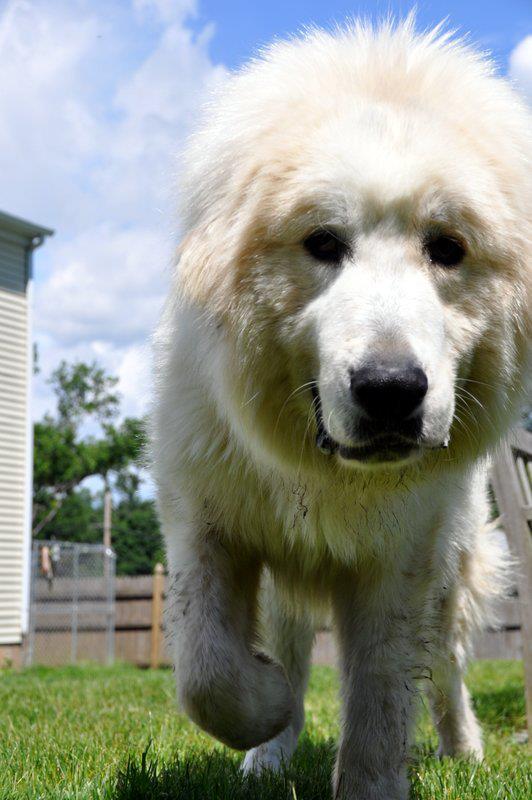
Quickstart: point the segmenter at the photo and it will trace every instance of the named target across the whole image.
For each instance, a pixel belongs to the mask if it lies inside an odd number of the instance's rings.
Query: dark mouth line
[[[340,446],[337,451],[341,457],[348,460],[363,460],[380,453],[384,453],[393,454],[395,458],[402,455],[406,457],[412,450],[418,446],[415,442],[409,442],[398,440],[385,440],[381,442],[382,447],[379,447],[379,439],[369,444],[358,446]]]
[[[316,382],[314,382],[311,389],[315,414],[317,428],[316,441],[317,448],[325,455],[332,455],[339,449],[339,445],[329,436],[325,428],[320,397]]]

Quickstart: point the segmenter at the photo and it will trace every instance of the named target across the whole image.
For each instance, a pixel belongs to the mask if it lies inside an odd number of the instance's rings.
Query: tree
[[[117,557],[117,569],[120,575],[151,574],[156,563],[164,561],[164,547],[157,516],[153,500],[139,498],[138,491],[140,480],[139,476],[133,473],[121,473],[118,478],[114,488],[120,498],[113,512],[113,544]]]
[[[143,420],[128,417],[117,423],[120,401],[116,388],[117,381],[96,364],[62,362],[49,379],[57,401],[56,415],[48,414],[35,425],[34,494],[34,536],[62,540],[93,542],[102,542],[103,497],[106,490],[112,490],[115,501],[112,519],[112,543],[117,555],[117,570],[119,574],[151,574],[156,562],[164,559],[162,538],[153,500],[139,497],[139,489],[142,481],[138,466],[145,439]],[[92,494],[88,488],[79,485],[89,476],[100,476],[104,485],[104,492]]]
[[[54,518],[65,501],[86,477],[98,475],[108,487],[110,473],[122,471],[134,463],[142,453],[145,439],[143,421],[127,417],[118,426],[114,422],[119,410],[119,396],[115,390],[117,379],[108,375],[97,363],[88,364],[77,362],[70,364],[63,361],[49,379],[57,400],[57,413],[55,417],[49,414],[34,427],[34,479],[33,534],[38,537]],[[91,424],[99,433],[83,436],[83,428]]]
[[[44,538],[51,538],[60,541],[70,541],[90,543],[100,543],[102,536],[101,527],[102,509],[95,501],[91,491],[85,487],[80,487],[68,494],[54,517],[43,531]]]
[[[119,406],[119,396],[114,390],[118,382],[117,378],[109,375],[95,362],[88,364],[79,361],[72,364],[62,361],[59,366],[52,374],[48,382],[52,385],[57,400],[58,424],[63,427],[71,427],[75,429],[84,418],[90,416],[101,422],[108,422],[118,414]]]

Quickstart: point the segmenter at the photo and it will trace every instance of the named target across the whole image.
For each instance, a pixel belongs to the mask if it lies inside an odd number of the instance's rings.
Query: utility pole
[[[111,548],[111,531],[112,509],[112,494],[109,488],[106,488],[104,495],[104,504],[103,527],[103,543],[106,548]]]

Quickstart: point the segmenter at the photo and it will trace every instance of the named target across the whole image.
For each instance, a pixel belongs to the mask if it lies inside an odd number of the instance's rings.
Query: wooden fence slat
[[[513,660],[521,660],[523,657],[523,646],[521,633],[519,629],[512,630],[503,630],[493,631],[483,634],[474,642],[473,653],[476,659]]]
[[[152,620],[152,602],[151,597],[143,600],[124,601],[123,599],[116,602],[116,610],[115,623],[117,628],[129,627],[131,628],[147,626],[151,628]]]
[[[511,444],[507,442],[502,449],[492,471],[492,480],[498,506],[502,516],[502,522],[511,552],[518,562],[517,580],[521,609],[521,622],[528,730],[532,732],[532,612],[532,544],[527,516],[524,512],[524,499],[519,490],[520,486],[513,452]],[[520,431],[513,435],[521,453],[526,448],[531,447],[528,452],[532,454],[532,436],[525,431]]]
[[[498,605],[496,611],[497,612],[498,626],[501,629],[516,629],[521,627],[521,617],[522,613],[521,602],[517,596],[500,601]]]
[[[522,456],[518,456],[515,461],[518,477],[519,475],[520,487],[523,494],[525,507],[532,505],[532,493],[527,466],[525,460]]]
[[[134,576],[120,577],[116,578],[116,597],[138,596],[142,595],[150,599],[152,595],[152,575],[147,575],[145,576]]]
[[[532,454],[532,433],[523,428],[520,427],[513,430],[509,438],[510,444],[514,449],[528,457]]]

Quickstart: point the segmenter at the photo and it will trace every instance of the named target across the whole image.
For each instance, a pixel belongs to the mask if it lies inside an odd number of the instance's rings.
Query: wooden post
[[[524,431],[518,431],[502,449],[492,471],[492,483],[511,553],[518,562],[517,576],[523,645],[527,718],[529,736],[532,736],[532,616],[530,612],[532,605],[532,546],[528,521],[532,515],[526,506],[520,486],[513,449],[520,451],[529,457],[532,452],[532,435]]]
[[[158,668],[160,661],[160,641],[162,621],[164,583],[164,568],[162,564],[157,563],[154,570],[153,577],[152,602],[151,633],[151,641],[150,664],[150,668]]]
[[[106,489],[104,495],[103,533],[103,543],[106,548],[111,548],[111,531],[112,509],[112,494],[110,490]]]

